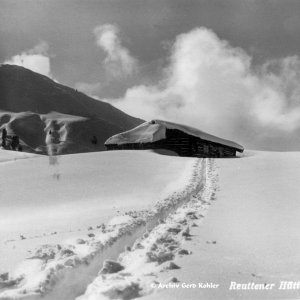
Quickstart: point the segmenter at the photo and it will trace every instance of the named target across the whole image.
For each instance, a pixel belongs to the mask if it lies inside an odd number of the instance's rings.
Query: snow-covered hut
[[[232,141],[226,140],[206,133],[197,129],[187,126],[160,120],[151,120],[153,121],[143,123],[137,127],[125,132],[113,136],[108,139],[105,144],[107,150],[138,149],[165,149],[173,151],[182,156],[209,157],[232,157],[236,155],[236,152],[243,152],[244,148],[240,145]]]

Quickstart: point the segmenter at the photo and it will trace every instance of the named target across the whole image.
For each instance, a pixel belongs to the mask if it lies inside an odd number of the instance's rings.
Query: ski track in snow
[[[198,159],[195,164],[188,185],[181,191],[177,191],[155,205],[153,209],[146,211],[131,211],[122,216],[113,218],[108,224],[102,224],[98,228],[102,233],[90,233],[89,239],[79,239],[71,241],[69,245],[43,245],[28,259],[16,271],[13,277],[7,278],[0,278],[0,300],[12,299],[79,300],[122,299],[131,299],[143,296],[156,291],[155,287],[157,274],[178,267],[171,261],[178,255],[191,255],[188,251],[184,249],[184,244],[191,240],[190,227],[199,225],[207,212],[211,202],[215,197],[217,176],[214,159]],[[170,282],[176,282],[177,278],[172,278]]]

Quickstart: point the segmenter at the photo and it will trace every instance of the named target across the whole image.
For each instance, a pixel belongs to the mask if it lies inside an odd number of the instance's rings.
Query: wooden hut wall
[[[200,139],[200,138],[186,134],[186,133],[176,129],[166,129],[166,139],[161,140],[151,143],[130,143],[118,145],[115,144],[107,145],[106,146],[108,150],[127,149],[167,149],[173,151],[177,153],[181,156],[196,157],[234,157],[236,154],[236,149],[223,145]]]

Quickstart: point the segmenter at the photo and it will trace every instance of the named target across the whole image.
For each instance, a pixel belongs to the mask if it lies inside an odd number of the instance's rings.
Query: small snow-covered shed
[[[182,156],[209,157],[232,157],[236,156],[236,152],[243,152],[244,148],[240,145],[234,142],[217,137],[191,127],[183,125],[160,120],[151,120],[153,121],[143,123],[137,127],[125,132],[113,136],[108,139],[105,144],[107,150],[138,149],[165,149],[173,151]]]

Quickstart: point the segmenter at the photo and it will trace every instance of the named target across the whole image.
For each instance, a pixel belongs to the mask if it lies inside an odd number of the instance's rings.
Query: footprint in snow
[[[178,252],[179,255],[187,255],[191,254],[191,252],[185,249],[180,249]]]
[[[168,230],[168,232],[177,234],[183,229],[176,227],[174,228],[170,227],[172,228],[168,228],[167,232]]]
[[[180,268],[177,264],[173,263],[175,262],[170,262],[168,266],[167,265],[166,269],[171,270],[181,269]]]
[[[195,212],[189,212],[185,215],[187,216],[191,219],[198,219],[198,218]]]
[[[190,230],[188,226],[182,233],[182,236],[186,238],[191,237]]]
[[[258,275],[254,274],[256,273],[251,273],[251,276],[254,277],[258,278],[262,278],[262,276]]]
[[[161,251],[162,252],[155,253],[151,252],[147,252],[146,254],[148,259],[148,262],[157,262],[158,264],[162,264],[163,262],[173,260],[174,256],[175,255],[171,252]]]
[[[79,238],[79,239],[76,240],[76,243],[79,244],[84,244],[87,242],[84,240]]]

